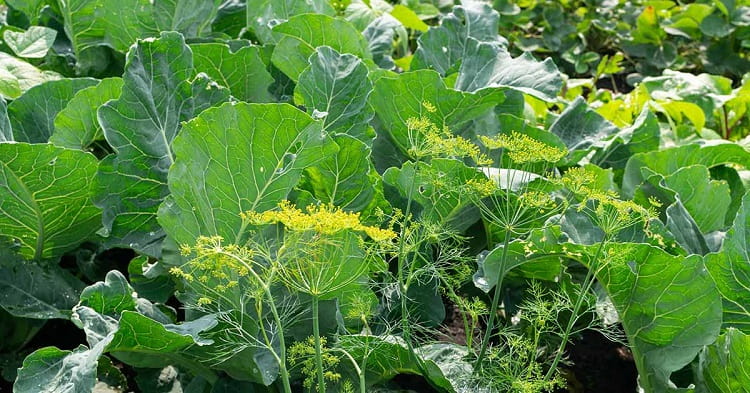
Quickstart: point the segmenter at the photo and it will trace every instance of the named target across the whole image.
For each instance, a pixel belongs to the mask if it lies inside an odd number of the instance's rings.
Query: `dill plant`
[[[554,164],[562,160],[567,154],[567,150],[548,145],[524,134],[514,132],[509,135],[505,134],[494,137],[480,137],[481,141],[490,152],[497,152],[496,167],[490,167],[487,171],[495,182],[485,190],[476,193],[474,199],[488,225],[488,244],[492,244],[492,226],[501,229],[503,238],[502,247],[501,266],[506,266],[509,244],[513,238],[523,238],[541,221],[558,213],[565,208],[565,203],[555,199],[545,190],[531,188],[534,181],[540,178],[534,171],[546,175],[554,168]],[[474,364],[475,370],[480,370],[495,328],[504,274],[504,270],[499,268],[485,333],[480,343],[478,354]]]
[[[221,237],[199,238],[195,246],[182,246],[183,254],[193,257],[184,267],[172,269],[173,274],[178,275],[199,294],[197,305],[205,308],[214,307],[242,319],[245,313],[243,302],[234,299],[256,299],[256,313],[261,316],[263,307],[267,304],[273,316],[279,350],[275,349],[274,341],[263,325],[259,323],[263,346],[271,351],[279,366],[284,392],[291,392],[287,362],[301,365],[303,374],[308,376],[304,385],[321,393],[326,391],[327,381],[338,382],[340,375],[330,370],[338,364],[338,359],[326,346],[326,338],[320,335],[319,307],[320,301],[336,298],[346,288],[356,283],[372,271],[383,267],[382,253],[391,248],[396,234],[390,230],[361,224],[358,213],[347,212],[328,205],[312,206],[303,211],[288,201],[282,201],[275,210],[260,212],[241,212],[244,227],[253,233],[244,245],[223,245]],[[284,324],[271,289],[275,285],[282,285],[294,293],[306,295],[311,298],[313,335],[307,342],[299,342],[290,347],[288,356],[283,330]],[[243,335],[235,338],[242,339],[249,335]]]

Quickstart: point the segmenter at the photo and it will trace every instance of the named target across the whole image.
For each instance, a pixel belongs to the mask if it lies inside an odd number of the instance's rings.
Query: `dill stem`
[[[317,389],[319,393],[325,393],[326,391],[324,376],[321,339],[319,327],[319,300],[317,296],[312,296],[312,316],[315,351],[315,355],[316,369],[318,382]]]
[[[280,369],[279,372],[282,382],[284,393],[292,393],[289,377],[289,373],[286,364],[286,348],[284,334],[282,327],[281,319],[278,313],[270,288],[265,287],[265,291],[274,320],[277,327],[280,347],[279,359],[278,361]]]
[[[496,316],[502,287],[502,282],[505,274],[505,267],[510,239],[510,230],[506,228],[503,244],[503,251],[501,257],[500,267],[498,271],[492,304],[490,310],[488,324],[484,335],[482,341],[479,354],[474,365],[474,372],[481,370],[481,363],[486,353],[496,320]]]
[[[545,383],[550,380],[563,356],[570,334],[574,325],[578,318],[578,314],[586,296],[594,282],[594,272],[595,270],[607,239],[605,237],[600,243],[594,257],[588,267],[587,274],[582,284],[582,290],[580,295],[576,301],[566,328],[562,335],[560,344],[554,359],[544,378]]]

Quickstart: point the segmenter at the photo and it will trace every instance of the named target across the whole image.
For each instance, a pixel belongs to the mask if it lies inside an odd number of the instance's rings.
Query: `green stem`
[[[279,372],[282,382],[284,393],[292,393],[289,377],[289,373],[286,366],[286,348],[284,334],[281,319],[278,313],[270,288],[266,287],[265,291],[274,320],[278,330],[280,350],[278,362],[280,367]]]
[[[319,328],[319,300],[317,296],[312,296],[312,308],[313,328],[315,351],[315,357],[318,385],[317,387],[318,393],[325,393],[326,391],[323,366],[321,338]]]
[[[582,284],[582,291],[575,304],[569,320],[563,335],[555,357],[549,369],[544,378],[545,382],[550,380],[563,356],[571,332],[574,325],[578,318],[578,314],[585,298],[595,280],[595,270],[607,239],[605,238],[600,243],[594,257],[589,265],[587,274]]]
[[[496,320],[496,316],[502,287],[502,283],[504,276],[504,268],[506,261],[510,238],[510,230],[506,228],[503,245],[503,251],[501,257],[501,261],[496,280],[495,291],[494,291],[492,304],[490,310],[488,324],[484,335],[482,341],[479,354],[474,365],[474,372],[481,370],[481,363],[486,353]]]

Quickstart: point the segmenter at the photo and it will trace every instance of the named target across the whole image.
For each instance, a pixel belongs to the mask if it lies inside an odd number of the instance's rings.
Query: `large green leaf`
[[[105,45],[123,53],[138,39],[149,37],[158,37],[161,31],[178,31],[188,37],[200,37],[210,32],[211,22],[221,2],[220,0],[126,0],[114,2],[103,0],[69,0],[60,2],[60,10],[64,19],[65,30],[78,56],[86,49],[97,46]]]
[[[562,269],[561,259],[564,255],[561,249],[556,242],[560,234],[559,229],[548,228],[533,231],[526,240],[515,240],[509,243],[503,259],[503,245],[501,244],[489,252],[481,254],[477,257],[478,270],[473,276],[474,286],[487,293],[498,284],[498,278],[502,281],[513,270],[518,269],[522,276],[532,278],[553,281],[560,276]],[[533,254],[529,255],[529,249],[534,250]]]
[[[436,356],[435,351],[437,347],[430,346],[417,349],[418,354],[413,353],[407,349],[406,345],[399,337],[389,336],[355,335],[344,335],[336,342],[336,346],[348,352],[355,359],[362,360],[366,359],[366,370],[367,376],[366,381],[371,385],[381,381],[387,381],[399,374],[422,374],[419,362],[422,362],[427,375],[422,375],[438,387],[452,392],[454,388],[441,368],[442,364],[438,364],[432,359],[417,359],[420,355],[424,357]],[[460,355],[456,360],[460,359],[459,364],[469,366]],[[462,347],[459,351],[466,352]]]
[[[92,204],[90,186],[95,174],[97,162],[93,155],[79,151],[60,148],[50,145],[33,145],[24,143],[0,144],[0,233],[20,246],[19,253],[26,258],[40,259],[57,257],[70,250],[89,238],[99,229],[101,212]]]
[[[750,336],[735,329],[730,328],[713,343],[705,348],[701,354],[698,368],[702,378],[702,383],[708,393],[750,393],[750,344]]]
[[[32,88],[8,105],[8,113],[13,131],[15,140],[20,142],[41,143],[46,143],[54,131],[54,120],[57,115],[71,100],[79,90],[95,85],[97,80],[89,78],[80,78],[78,79],[62,79],[41,84]]]
[[[592,161],[603,167],[609,167],[617,169],[623,169],[631,156],[638,153],[658,150],[660,142],[660,128],[658,119],[648,108],[644,108],[643,110],[630,127],[625,128],[620,131],[606,143],[606,147],[596,153]]]
[[[277,40],[272,31],[273,26],[283,22],[296,15],[309,13],[331,15],[336,13],[327,0],[312,0],[308,1],[290,0],[248,0],[246,8],[247,10],[247,26],[254,32],[256,37],[264,44],[276,43]]]
[[[369,138],[365,134],[369,126],[368,122],[375,115],[366,103],[372,89],[372,85],[368,77],[368,69],[358,57],[350,54],[341,55],[330,47],[325,46],[318,48],[309,60],[310,66],[303,71],[295,88],[295,103],[304,106],[309,114],[323,119],[323,128],[332,133],[346,134],[367,142]]]
[[[194,66],[197,72],[204,72],[215,81],[230,90],[232,95],[240,101],[253,102],[270,102],[273,98],[268,89],[274,81],[270,73],[266,70],[266,66],[261,57],[259,48],[254,46],[243,47],[232,52],[228,45],[215,43],[206,44],[194,44],[190,46],[193,53]]]
[[[675,192],[700,229],[703,234],[724,229],[725,218],[731,202],[730,190],[727,182],[712,180],[708,168],[702,165],[694,165],[681,168],[663,179],[664,185]]]
[[[660,249],[644,244],[621,243],[608,245],[605,249],[605,257],[597,268],[597,278],[606,290],[618,313],[628,338],[639,373],[639,384],[644,391],[657,393],[669,391],[670,375],[690,363],[704,346],[713,343],[721,326],[721,299],[715,285],[706,271],[701,257],[694,255],[689,257],[673,256]]]
[[[374,86],[374,90],[370,97],[370,101],[382,126],[382,130],[387,133],[402,153],[406,154],[411,147],[406,121],[411,118],[426,118],[440,128],[446,127],[454,130],[463,124],[480,116],[504,99],[503,93],[498,90],[485,90],[475,93],[460,92],[447,87],[438,73],[430,70],[421,70],[378,79]]]
[[[70,311],[77,301],[78,295],[83,287],[83,283],[66,271],[51,263],[24,261],[17,255],[13,255],[9,248],[5,248],[0,254],[0,306],[15,316],[20,317],[39,319],[62,318],[70,318]]]
[[[304,170],[336,152],[336,146],[321,128],[322,124],[314,121],[306,114],[287,104],[256,104],[236,103],[209,109],[187,124],[173,146],[177,158],[169,173],[169,187],[172,193],[159,210],[159,221],[169,235],[179,243],[192,243],[200,235],[219,235],[231,242],[240,242],[243,237],[240,213],[248,210],[261,211],[271,209],[284,199],[298,182]]]
[[[606,138],[611,135],[616,133],[620,130],[592,109],[589,106],[582,97],[578,97],[570,104],[550,127],[549,131],[558,136],[566,145],[569,151],[582,150],[592,147],[602,147]]]
[[[455,86],[457,90],[473,92],[485,88],[497,87],[514,89],[546,101],[554,101],[563,84],[562,75],[550,57],[542,61],[538,61],[528,52],[516,58],[512,58],[505,48],[497,44],[483,43],[471,38],[467,40],[465,56],[461,64]]]
[[[433,69],[445,76],[458,70],[457,64],[466,60],[467,47],[470,38],[476,42],[489,43],[499,48],[506,46],[508,41],[498,35],[499,14],[488,4],[480,2],[471,2],[454,8],[453,12],[444,16],[439,27],[430,27],[428,32],[420,36],[411,66],[413,70],[428,68]]]
[[[272,55],[272,61],[274,65],[291,79],[296,82],[300,75],[309,65],[308,60],[319,46],[328,46],[337,52],[343,54],[351,54],[364,59],[371,58],[368,48],[368,43],[359,31],[349,23],[343,20],[320,14],[304,14],[292,17],[287,21],[275,27],[273,31],[276,36],[280,37]]]
[[[478,211],[469,211],[465,210],[471,205],[471,196],[461,189],[468,180],[484,181],[486,176],[474,168],[469,167],[460,161],[452,159],[433,159],[429,164],[408,162],[400,168],[389,168],[383,175],[384,182],[396,188],[400,196],[404,198],[411,198],[422,206],[421,216],[431,222],[450,226],[460,231],[466,229],[479,219]]]
[[[720,252],[708,255],[705,262],[708,271],[718,287],[723,299],[724,325],[735,327],[746,333],[750,333],[750,260],[748,256],[750,252],[750,193],[745,195],[740,209],[732,227],[727,234]]]
[[[190,50],[179,33],[163,33],[161,38],[141,41],[130,49],[125,70],[122,93],[119,99],[108,102],[99,108],[98,117],[106,139],[116,153],[101,161],[97,177],[97,205],[103,208],[103,222],[109,245],[124,245],[149,255],[159,255],[164,233],[155,219],[159,204],[168,194],[167,173],[174,159],[172,144],[181,127],[181,122],[191,119],[205,108],[228,99],[228,90],[218,87],[202,75],[195,76]]]
[[[737,144],[707,141],[702,145],[692,144],[656,151],[640,153],[633,155],[626,165],[622,185],[622,193],[624,197],[633,197],[637,187],[654,174],[659,174],[665,176],[673,173],[683,167],[700,164],[710,168],[724,164],[737,164],[746,168],[750,167],[750,153]]]
[[[19,370],[13,389],[13,393],[30,393],[49,392],[72,393],[92,393],[96,380],[96,372],[98,360],[104,350],[107,342],[102,342],[90,350],[84,346],[80,346],[72,351],[63,350],[53,347],[45,347],[34,352],[25,359],[22,366]]]
[[[376,182],[378,175],[373,171],[370,159],[370,151],[367,145],[352,137],[345,135],[340,135],[333,138],[339,148],[338,152],[326,158],[316,165],[305,169],[304,185],[319,201],[337,206],[350,211],[363,212],[376,196],[382,199],[382,193],[377,193]]]
[[[60,75],[51,71],[43,71],[35,67],[4,52],[0,52],[0,95],[6,99],[16,99],[31,88],[47,81],[61,79]]]
[[[18,32],[10,30],[6,30],[3,34],[5,42],[13,51],[17,56],[25,58],[41,58],[45,57],[47,53],[52,46],[55,40],[57,34],[56,30],[42,26],[31,26],[24,32]]]
[[[64,108],[60,111],[54,119],[54,131],[48,142],[58,146],[76,149],[86,150],[95,142],[103,140],[104,136],[97,115],[98,108],[109,100],[118,98],[122,92],[123,80],[119,78],[110,78],[100,81],[98,85],[85,88],[77,92]]]

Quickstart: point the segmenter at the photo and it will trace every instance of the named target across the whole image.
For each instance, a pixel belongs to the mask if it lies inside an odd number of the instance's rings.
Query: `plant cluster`
[[[397,375],[412,374],[427,392],[560,392],[571,385],[570,346],[591,329],[628,346],[639,375],[636,383],[643,392],[731,393],[747,390],[750,347],[750,171],[750,76],[748,62],[750,4],[746,1],[531,1],[327,0],[103,1],[6,0],[0,3],[3,42],[0,46],[0,330],[8,338],[0,344],[0,371],[15,393],[115,391],[170,392],[403,392]],[[51,325],[83,331],[81,340],[58,337],[57,346],[40,347]],[[449,315],[460,332],[446,328]]]

